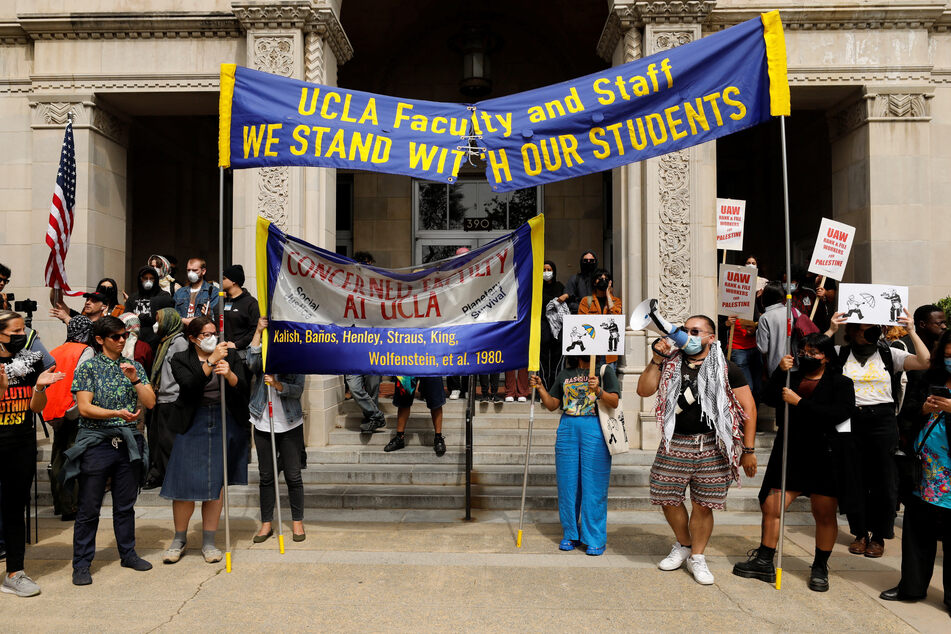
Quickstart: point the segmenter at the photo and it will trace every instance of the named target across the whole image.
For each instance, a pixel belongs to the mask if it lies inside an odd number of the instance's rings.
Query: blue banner
[[[544,218],[538,215],[517,230],[468,253],[421,268],[392,270],[366,265],[309,244],[283,232],[261,217],[258,222],[257,251],[258,295],[262,313],[270,318],[264,351],[266,371],[317,374],[361,374],[431,376],[466,375],[524,368],[537,370],[539,357]]]
[[[449,183],[455,182],[463,162],[473,155],[485,157],[487,178],[495,191],[508,191],[596,172],[691,147],[758,124],[772,116],[790,114],[785,47],[779,13],[774,11],[683,46],[581,78],[548,87],[468,105],[402,99],[309,83],[223,63],[221,71],[219,165],[240,168],[286,165],[304,165],[378,171]]]

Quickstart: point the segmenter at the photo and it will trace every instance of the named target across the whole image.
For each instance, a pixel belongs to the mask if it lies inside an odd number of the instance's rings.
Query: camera
[[[14,310],[17,312],[23,312],[28,313],[37,312],[38,308],[38,304],[35,300],[25,299],[26,300],[14,301]]]

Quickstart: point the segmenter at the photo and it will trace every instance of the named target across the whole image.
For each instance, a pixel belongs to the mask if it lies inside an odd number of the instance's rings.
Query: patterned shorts
[[[730,464],[717,447],[715,432],[698,435],[687,435],[673,434],[668,451],[661,442],[650,472],[650,500],[652,504],[676,506],[684,502],[687,485],[690,485],[691,501],[701,506],[722,511],[732,477]]]

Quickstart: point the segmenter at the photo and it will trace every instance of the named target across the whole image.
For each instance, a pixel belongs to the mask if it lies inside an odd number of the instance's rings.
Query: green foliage
[[[946,315],[951,315],[951,296],[948,296],[936,301],[935,304],[941,308],[945,311]]]

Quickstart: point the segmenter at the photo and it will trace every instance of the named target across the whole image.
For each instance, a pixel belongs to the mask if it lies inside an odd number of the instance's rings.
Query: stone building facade
[[[793,113],[787,124],[795,260],[808,258],[821,215],[859,228],[845,280],[909,285],[914,305],[950,294],[943,257],[951,243],[951,38],[951,3],[941,0],[894,1],[570,0],[489,2],[475,10],[435,0],[407,3],[361,0],[0,0],[0,260],[15,270],[10,289],[19,297],[43,298],[44,234],[63,125],[73,113],[79,174],[76,227],[68,260],[70,283],[84,289],[108,274],[132,293],[131,277],[150,252],[174,253],[180,260],[199,253],[215,263],[218,187],[214,144],[219,64],[227,62],[325,84],[421,99],[465,101],[458,89],[461,59],[452,43],[470,22],[489,28],[493,97],[558,82],[680,45],[777,8],[785,24]],[[627,309],[646,297],[659,297],[663,313],[673,321],[714,309],[718,255],[715,249],[713,201],[717,196],[748,199],[748,247],[778,274],[782,249],[779,123],[607,173],[546,185],[528,196],[547,217],[546,255],[557,262],[562,281],[575,272],[582,249],[594,249],[611,270]],[[329,249],[372,251],[382,266],[409,266],[462,244],[476,244],[508,229],[468,235],[452,225],[428,226],[421,219],[421,185],[404,176],[279,167],[226,175],[229,225],[226,259],[245,264],[253,293],[254,221],[259,212],[304,239]],[[311,377],[308,392],[308,440],[313,445],[325,444],[342,391],[337,377]],[[635,436],[652,445],[651,403],[636,402],[633,385],[645,362],[647,335],[628,330],[622,366],[626,409],[642,411]],[[478,168],[463,173],[468,188],[460,194],[476,215],[483,204]],[[59,342],[63,331],[40,310],[35,323],[46,341]]]

